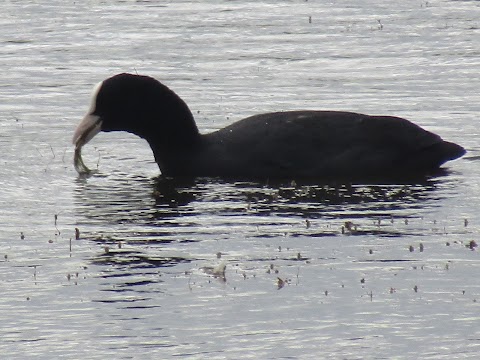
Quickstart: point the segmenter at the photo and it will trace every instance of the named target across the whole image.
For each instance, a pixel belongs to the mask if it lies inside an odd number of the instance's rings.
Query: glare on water
[[[480,7],[478,1],[316,2],[183,1],[179,2],[41,2],[33,1],[3,3],[0,23],[2,28],[0,106],[0,145],[2,152],[0,207],[0,350],[3,358],[169,358],[175,356],[216,359],[231,358],[406,358],[477,358],[480,353],[479,313],[480,291],[478,246],[479,166],[477,119],[479,112]],[[146,142],[124,133],[101,134],[82,149],[85,163],[92,171],[91,176],[79,176],[73,166],[72,132],[89,107],[91,91],[95,83],[118,72],[146,73],[164,82],[188,103],[202,132],[215,130],[242,118],[261,112],[297,109],[333,109],[404,117],[468,149],[466,157],[447,164],[447,174],[416,183],[355,185],[303,183],[299,180],[246,182],[215,179],[163,180]]]

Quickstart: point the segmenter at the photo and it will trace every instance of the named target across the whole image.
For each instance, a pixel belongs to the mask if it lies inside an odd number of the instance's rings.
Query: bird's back
[[[355,178],[401,172],[421,172],[437,168],[446,161],[454,159],[464,154],[464,149],[455,144],[443,141],[439,136],[425,130],[407,120],[395,117],[369,116],[355,113],[330,111],[296,111],[262,114],[244,119],[218,131],[204,136],[212,151],[223,155],[211,159],[212,163],[207,168],[223,169],[224,174],[216,174],[222,176],[298,177]]]

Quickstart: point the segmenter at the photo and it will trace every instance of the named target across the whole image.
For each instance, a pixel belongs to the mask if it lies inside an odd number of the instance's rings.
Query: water
[[[406,1],[394,3],[372,0],[335,2],[294,1],[278,2],[219,1],[189,2],[64,2],[10,1],[2,4],[1,25],[0,147],[2,151],[0,207],[0,350],[4,359],[99,358],[137,359],[181,357],[219,359],[253,358],[432,359],[476,358],[480,355],[479,309],[480,303],[479,256],[471,241],[479,242],[479,156],[477,119],[479,111],[480,5],[478,1]],[[99,170],[89,178],[80,178],[73,169],[71,135],[87,108],[93,84],[123,70],[155,76],[176,91],[190,106],[202,131],[211,131],[246,116],[261,112],[294,109],[330,109],[403,116],[467,148],[467,156],[448,165],[449,174],[418,184],[361,185],[352,188],[310,184],[225,182],[217,179],[197,179],[189,183],[161,182],[150,150],[144,142],[126,134],[102,134],[83,149],[86,165]],[[211,274],[221,263],[226,264],[225,278]],[[75,227],[80,231],[80,240],[75,240]]]

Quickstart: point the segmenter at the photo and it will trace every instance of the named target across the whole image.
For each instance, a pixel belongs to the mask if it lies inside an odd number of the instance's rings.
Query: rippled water
[[[476,1],[414,1],[390,2],[370,1],[297,1],[111,2],[9,1],[2,4],[1,25],[0,146],[2,152],[0,200],[0,352],[5,359],[98,358],[255,358],[430,359],[477,358],[480,354],[480,292],[478,243],[479,177],[478,115],[480,111],[480,3]],[[79,177],[73,169],[71,135],[87,108],[94,83],[122,71],[152,75],[170,86],[189,104],[202,131],[214,130],[250,114],[291,109],[336,109],[406,117],[452,141],[462,144],[469,151],[465,157],[449,164],[447,174],[418,183],[345,186],[330,184],[228,182],[217,179],[198,179],[183,182],[162,180],[147,144],[127,134],[102,134],[83,149],[86,164],[98,170],[90,178]],[[226,265],[225,276],[215,271]]]

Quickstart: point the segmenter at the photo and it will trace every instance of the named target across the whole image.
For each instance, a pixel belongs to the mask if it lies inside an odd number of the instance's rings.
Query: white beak
[[[76,148],[81,148],[85,144],[89,142],[93,137],[101,131],[102,119],[97,115],[93,115],[90,113],[85,116],[77,127],[74,133],[72,141]]]

